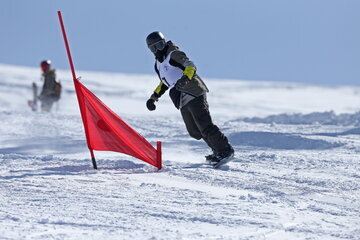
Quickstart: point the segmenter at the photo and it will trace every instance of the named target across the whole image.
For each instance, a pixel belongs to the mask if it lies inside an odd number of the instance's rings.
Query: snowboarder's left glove
[[[191,66],[186,66],[183,72],[183,76],[177,81],[176,85],[176,89],[179,90],[180,90],[185,87],[188,82],[192,79],[195,73],[196,69],[195,67]]]
[[[180,89],[183,89],[188,83],[190,81],[187,76],[183,75],[177,82],[175,85],[176,89],[180,91],[182,90]]]

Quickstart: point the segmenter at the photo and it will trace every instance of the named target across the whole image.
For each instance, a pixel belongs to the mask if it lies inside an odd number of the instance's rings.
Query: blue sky
[[[55,68],[69,69],[56,11],[61,9],[65,23],[76,69],[87,70],[132,73],[153,73],[153,57],[145,45],[145,39],[148,33],[157,30],[162,31],[166,37],[179,45],[196,64],[199,74],[204,77],[297,82],[331,85],[341,85],[345,84],[360,85],[360,0],[226,0],[220,1],[198,0],[170,1],[172,0],[147,1],[131,0],[127,1],[111,0],[97,1],[53,0],[2,0],[0,4],[0,63],[33,66],[37,67],[42,59],[52,59]]]

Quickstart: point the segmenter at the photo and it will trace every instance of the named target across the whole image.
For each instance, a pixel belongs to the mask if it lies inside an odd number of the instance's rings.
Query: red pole
[[[76,81],[78,81],[76,77],[75,70],[73,63],[69,45],[68,42],[64,25],[61,13],[61,11],[57,11],[60,24],[65,45],[72,74],[74,85],[76,90]],[[78,95],[77,97],[81,114],[84,127],[85,131],[86,138],[88,147],[90,151],[91,156],[94,169],[97,169],[97,166],[94,154],[90,144],[89,138],[87,125],[86,122],[86,118],[84,118],[86,112],[85,111],[82,107],[82,103],[81,105]],[[77,90],[76,93],[78,94]]]
[[[158,141],[157,144],[157,167],[159,171],[162,167],[162,148],[161,141]]]
[[[96,169],[97,169],[97,166],[94,154],[93,150],[89,148],[92,160],[93,168]]]
[[[62,17],[61,12],[62,11],[58,11],[58,16],[60,23],[63,36],[67,53],[73,78],[74,82],[77,79],[76,76],[74,67],[71,54],[70,49],[68,42],[66,33]]]

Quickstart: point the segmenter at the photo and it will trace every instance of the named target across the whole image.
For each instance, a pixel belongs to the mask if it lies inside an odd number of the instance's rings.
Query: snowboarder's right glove
[[[152,111],[156,109],[156,105],[153,103],[156,102],[152,99],[148,99],[146,103],[146,105],[149,111]]]
[[[154,111],[156,108],[155,101],[158,101],[158,97],[156,96],[154,95],[156,94],[152,94],[150,98],[147,100],[146,105],[149,111]]]

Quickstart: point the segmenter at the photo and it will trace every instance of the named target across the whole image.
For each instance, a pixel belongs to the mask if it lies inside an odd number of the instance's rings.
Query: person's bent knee
[[[203,139],[202,138],[202,136],[197,134],[190,134],[192,133],[188,134],[193,138],[197,140]]]

